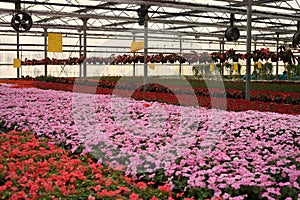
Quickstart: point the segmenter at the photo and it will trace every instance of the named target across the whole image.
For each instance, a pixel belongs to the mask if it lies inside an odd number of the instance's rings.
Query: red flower
[[[138,182],[137,185],[140,189],[144,189],[147,188],[147,184],[143,182]]]
[[[184,194],[184,192],[180,193],[177,193],[176,195],[177,199],[178,197],[182,197]]]
[[[158,186],[158,189],[163,192],[169,192],[170,190],[170,186],[169,185],[166,185],[162,186]]]
[[[135,193],[132,193],[129,197],[130,200],[139,200],[139,195]]]
[[[96,191],[100,191],[101,189],[101,185],[96,185],[98,186],[94,187],[95,192]]]
[[[7,189],[6,185],[2,185],[4,186],[0,186],[0,192],[5,191]]]
[[[23,191],[19,191],[19,192],[12,194],[11,199],[26,199],[26,195],[27,196],[25,192]]]
[[[122,186],[118,186],[118,189],[125,192],[125,193],[129,193],[130,191],[131,190],[127,187]]]
[[[112,182],[110,180],[106,180],[105,185],[106,187],[110,186]]]
[[[146,107],[150,107],[152,105],[148,103],[144,103],[143,106]]]
[[[12,187],[13,184],[12,181],[7,181],[5,184],[5,186],[9,188]]]
[[[88,200],[96,200],[94,199],[96,198],[91,195],[89,195],[88,198]]]

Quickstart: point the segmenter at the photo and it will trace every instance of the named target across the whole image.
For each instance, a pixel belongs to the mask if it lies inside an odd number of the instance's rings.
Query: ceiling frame
[[[156,9],[149,8],[149,13],[154,16],[149,20],[149,24],[156,24],[154,29],[149,31],[149,37],[159,34],[170,34],[177,35],[184,38],[196,37],[210,37],[214,40],[224,37],[223,31],[230,26],[230,21],[228,17],[231,14],[242,16],[235,20],[235,26],[240,29],[242,42],[246,40],[246,18],[247,10],[244,1],[218,0],[212,0],[213,4],[198,3],[174,0],[154,0],[150,1],[136,0],[124,0],[90,1],[92,4],[84,5],[76,3],[81,1],[67,1],[65,0],[60,3],[49,1],[21,1],[21,5],[30,5],[28,11],[35,19],[32,31],[39,32],[46,28],[56,30],[60,30],[81,31],[83,27],[82,19],[88,19],[94,23],[88,23],[87,32],[94,35],[97,31],[109,36],[114,32],[118,32],[126,35],[143,34],[143,27],[137,26],[137,15],[136,10],[141,4],[155,7]],[[291,3],[294,1],[299,5],[297,0],[279,1],[286,6],[278,6],[275,1],[263,0],[258,1],[254,1],[253,5],[261,8],[252,11],[253,19],[253,37],[258,41],[274,39],[279,32],[281,41],[291,40],[291,35],[297,31],[297,22],[300,21],[300,8],[296,7],[291,8],[287,2]],[[5,18],[1,24],[0,32],[10,32],[10,17],[15,11],[14,9],[0,8],[0,16]],[[4,2],[12,4],[15,0],[1,1],[0,2]],[[203,28],[209,29],[214,28],[217,30],[206,31]],[[271,9],[282,10],[282,12],[273,11]],[[234,6],[240,4],[239,8]],[[37,8],[42,6],[43,10]],[[72,25],[72,21],[77,22]]]

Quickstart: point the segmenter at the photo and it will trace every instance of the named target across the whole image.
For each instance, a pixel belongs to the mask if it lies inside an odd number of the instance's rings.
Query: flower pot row
[[[279,51],[278,53],[270,51],[269,48],[263,48],[255,50],[249,55],[253,62],[258,62],[259,60],[268,62],[266,61],[276,62],[281,61],[289,64],[296,63],[297,59],[294,55],[292,51],[283,46],[279,46]],[[239,60],[243,60],[247,59],[248,55],[246,54],[236,53],[235,49],[230,49],[223,53],[219,52],[214,52],[210,54],[213,61],[223,63],[229,60],[231,60],[234,62],[238,62]]]
[[[184,57],[177,54],[165,54],[159,53],[161,54],[152,55],[148,55],[146,59],[146,63],[163,63],[161,64],[168,63],[176,63],[174,62],[184,63],[187,61]],[[133,56],[125,54],[119,56],[114,60],[113,64],[123,64],[140,63],[144,63],[145,61],[145,56],[143,55],[135,55]]]
[[[51,65],[74,65],[83,63],[84,59],[84,57],[79,57],[81,58],[75,57],[71,57],[66,59],[61,59],[53,58],[51,59],[49,58],[37,60],[38,59],[32,59],[32,60],[25,58],[25,60],[20,62],[23,65],[46,65],[44,64]]]

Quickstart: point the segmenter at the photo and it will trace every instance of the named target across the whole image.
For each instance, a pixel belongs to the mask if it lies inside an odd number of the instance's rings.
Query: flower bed
[[[250,97],[252,101],[256,101],[269,102],[289,104],[300,105],[300,92],[289,92],[266,90],[250,90]],[[214,88],[210,88],[193,86],[194,91],[197,96],[216,97],[225,97],[235,99],[245,99],[245,90],[235,89],[231,89],[218,88],[219,84],[218,81],[209,81],[213,86],[215,83],[216,87]],[[140,84],[140,81],[134,82],[127,82],[123,81],[121,82],[110,80],[98,80],[100,81],[92,80],[84,81],[84,85],[89,86],[96,86],[103,88],[107,88],[114,89],[118,84],[118,88],[125,90],[137,89]],[[158,84],[147,84],[147,92],[171,93],[180,94],[190,94],[185,91],[189,91],[189,89],[182,86],[173,86],[171,91],[170,89]],[[56,78],[54,76],[52,81],[50,78],[49,82],[73,84],[75,83],[75,79]],[[139,87],[139,91],[143,91],[143,87]],[[41,83],[37,83],[36,85],[38,88]],[[78,85],[78,79],[76,82]]]
[[[105,167],[92,161],[87,155],[83,156],[71,155],[66,151],[59,148],[47,140],[37,140],[34,135],[27,132],[20,133],[13,131],[6,134],[0,134],[0,198],[3,199],[67,199],[86,199],[90,200],[101,199],[128,199],[132,200],[145,199],[157,200],[157,197],[167,199],[170,194],[165,185],[160,186],[156,189],[152,187],[153,183],[135,182],[129,177],[124,176],[123,173],[115,169]],[[165,190],[161,189],[164,186]]]
[[[227,103],[226,108],[230,111],[241,111],[254,110],[275,112],[289,114],[300,114],[300,105],[285,104],[281,103],[284,98],[289,103],[295,103],[299,102],[299,93],[293,92],[288,93],[267,91],[266,95],[263,94],[264,91],[251,91],[251,93],[256,95],[258,100],[260,99],[268,102],[257,101],[248,101],[242,98],[245,92],[233,89],[228,91],[235,91],[236,93],[232,92],[229,96],[235,95],[235,98],[226,98],[225,102]],[[137,88],[131,97],[138,100],[155,101],[178,105],[179,103],[176,95],[182,99],[186,99],[186,101],[182,102],[182,105],[189,105],[189,96],[181,91],[179,86],[175,97],[174,92],[161,86],[159,88],[155,87],[147,89],[153,92],[143,92],[142,88]],[[70,79],[68,84],[62,84],[49,82],[35,81],[13,81],[5,80],[4,82],[15,84],[21,84],[13,87],[34,87],[44,89],[49,89],[67,91],[73,91],[74,85]],[[113,89],[117,84],[113,81],[103,80],[101,81],[91,81],[82,85],[76,89],[81,91],[80,92],[96,94],[113,94]],[[212,107],[211,102],[212,99],[207,89],[199,88],[196,92],[199,106],[211,108]],[[224,101],[224,99],[217,97],[219,96],[224,97],[224,92],[219,89],[211,89],[212,93],[213,99],[220,99],[217,101]],[[123,92],[126,97],[129,89],[136,88],[136,86],[126,83],[122,83],[117,87],[125,89],[120,94],[120,96]],[[266,99],[274,101],[279,103],[269,102]],[[64,83],[69,79],[62,79]],[[76,85],[80,85],[77,82]]]
[[[300,136],[299,115],[288,115],[251,111],[239,113],[215,111],[204,108],[184,107],[162,104],[156,102],[150,103],[105,95],[96,95],[47,90],[41,90],[33,88],[11,88],[3,83],[0,87],[1,110],[0,117],[3,127],[19,130],[31,129],[38,137],[47,137],[56,142],[65,146],[75,152],[89,153],[103,162],[107,161],[111,164],[118,162],[125,163],[125,173],[141,181],[148,182],[152,181],[158,184],[168,183],[173,192],[178,193],[185,191],[185,197],[193,196],[198,199],[221,195],[225,199],[270,199],[300,198],[298,195],[300,179]]]

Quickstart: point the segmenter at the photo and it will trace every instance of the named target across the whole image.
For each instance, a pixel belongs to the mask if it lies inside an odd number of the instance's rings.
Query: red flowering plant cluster
[[[99,65],[106,64],[111,64],[115,59],[115,55],[113,54],[110,56],[105,58],[101,57],[94,57],[86,58],[86,60],[83,56],[79,57],[72,57],[65,59],[59,59],[55,58],[49,59],[51,58],[43,59],[39,59],[41,60],[36,59],[32,59],[32,60],[25,58],[25,60],[20,62],[23,65],[42,65],[46,64],[51,65],[74,65],[83,63],[84,61],[88,64],[101,64]]]
[[[212,61],[211,57],[208,52],[197,53],[196,51],[192,51],[189,53],[184,53],[183,56],[189,64],[194,63],[210,63]]]
[[[128,64],[127,63],[129,64],[133,62],[134,61],[132,56],[124,54],[125,55],[120,56],[122,55],[117,56],[117,58],[115,59],[113,63],[116,64],[122,64],[120,63],[124,64]]]
[[[173,194],[168,185],[161,185],[154,189],[152,181],[148,183],[133,181],[130,177],[124,176],[122,172],[117,169],[109,168],[96,163],[87,155],[84,156],[72,155],[65,150],[59,148],[47,140],[37,140],[34,135],[28,132],[17,132],[13,131],[5,134],[0,134],[0,199],[7,199],[87,199],[91,200],[98,199],[117,199],[121,200],[126,199],[133,200],[148,199],[152,200],[165,199],[173,200],[172,195],[177,196],[180,194]]]
[[[148,55],[146,61],[147,63],[151,62],[152,63],[168,63],[166,62],[173,63],[177,62],[181,63],[185,63],[186,61],[186,59],[184,57],[177,54],[169,54],[165,55],[161,53],[154,55]],[[125,54],[124,55],[120,55],[115,59],[113,63],[116,64],[125,64],[136,63],[141,62],[139,63],[144,63],[144,56],[142,55],[135,55],[133,56]]]
[[[223,63],[229,59],[228,54],[224,53],[216,52],[214,52],[210,54],[211,56],[211,58],[214,62],[218,62]]]
[[[278,57],[281,61],[282,59],[282,62],[287,63],[290,65],[292,65],[292,64],[297,62],[294,62],[298,59],[296,58],[291,50],[284,47],[285,46],[280,46],[279,49],[280,51],[278,53]]]
[[[168,62],[167,57],[166,59],[162,53],[159,54],[153,55],[152,55],[150,59],[150,62],[153,63],[163,63],[161,64],[166,63]]]
[[[243,55],[239,53],[235,53],[237,52],[235,50],[231,48],[231,49],[228,50],[224,53],[227,55],[228,59],[230,59],[234,62],[238,62],[240,58],[241,60],[243,57]]]
[[[259,60],[268,62],[267,61],[271,60],[271,62],[276,62],[280,60],[284,62],[285,63],[295,63],[296,57],[294,56],[292,51],[284,46],[280,46],[279,48],[279,52],[277,53],[270,51],[269,48],[263,48],[254,50],[251,54],[251,58],[253,59],[253,62],[258,62]],[[237,54],[234,49],[230,49],[225,52],[226,53],[215,52],[211,53],[211,57],[213,61],[223,63],[232,58],[233,62],[237,62],[239,58],[243,60],[246,59],[247,54]]]
[[[104,64],[108,65],[106,64],[111,64],[115,59],[115,54],[110,55],[112,56],[107,57],[103,58],[105,57],[92,57],[88,58],[85,60],[87,64],[100,64],[100,65]]]
[[[289,92],[266,90],[251,90],[250,97],[252,101],[257,101],[277,103],[283,103],[287,104],[300,105],[300,94],[297,92]],[[245,99],[245,91],[238,89],[230,88],[223,90],[224,89],[212,88],[210,89],[197,86],[194,86],[194,90],[197,96],[201,97],[205,96],[209,97],[211,96],[218,97],[226,95],[227,98],[240,99]],[[63,88],[69,88],[68,91],[72,91],[74,79],[70,78],[57,78],[52,80],[56,83],[64,83],[71,84],[70,87],[64,85],[34,81],[30,82],[22,81],[9,81],[7,80],[3,82],[21,84],[32,85],[39,88],[50,89],[56,89],[58,88],[64,90]],[[93,91],[93,87],[97,84],[97,90],[99,93],[104,92],[104,89],[114,89],[117,83],[116,81],[102,80],[90,80],[82,82],[83,91]],[[173,92],[177,94],[186,94],[185,88],[181,87],[173,87],[173,91],[161,85],[157,84],[148,84],[147,89],[148,92],[171,93]],[[131,83],[123,82],[118,82],[118,88],[125,90],[129,90],[133,87],[138,87]],[[136,91],[142,92],[144,88],[140,88]],[[39,80],[43,80],[43,77],[37,79]]]
[[[184,53],[183,56],[183,58],[184,56],[189,64],[191,63],[195,63],[198,62],[199,58],[199,56],[197,52],[193,51],[189,52],[191,53]]]
[[[25,59],[24,61],[21,61],[21,64],[24,65],[42,65],[46,64],[51,65],[71,65],[80,64],[84,62],[84,57],[79,57],[81,58],[75,57],[71,57],[66,59],[61,59],[51,58],[53,59],[48,58],[39,60],[34,59],[30,60],[26,58]]]
[[[271,59],[271,62],[277,62],[279,59],[279,55],[274,52],[272,52],[268,49],[270,48],[260,48],[262,49],[255,50],[251,53],[253,54],[251,55],[254,62],[258,62],[259,60],[264,61],[264,60],[267,61],[270,59]]]
[[[212,60],[209,54],[207,53],[209,52],[202,52],[204,53],[200,53],[199,57],[198,61],[199,59],[199,63],[210,63]]]
[[[109,60],[107,59],[102,58],[104,57],[89,57],[91,58],[87,58],[86,61],[88,64],[100,64],[100,65],[104,63],[107,64],[108,64],[108,62],[106,63],[104,62]]]
[[[199,87],[194,87],[195,93],[198,99],[199,105],[205,107],[211,107],[211,97],[218,98],[225,96],[226,94],[227,110],[238,111],[252,110],[269,111],[290,114],[300,114],[300,97],[298,92],[287,92],[267,90],[251,90],[250,95],[251,101],[245,101],[245,91],[237,89],[226,89],[224,95],[224,90],[216,88],[209,91],[207,88]],[[132,98],[139,100],[156,101],[163,102],[176,105],[179,104],[177,97],[173,94],[179,95],[182,94],[182,99],[186,99],[185,105],[189,105],[189,94],[186,93],[184,88],[180,87],[172,91],[160,85],[150,84],[147,88],[147,92],[143,92],[143,87],[139,88],[132,94]],[[5,80],[1,81],[3,82],[13,84],[19,84],[12,87],[34,87],[44,89],[48,89],[68,91],[73,91],[73,85],[70,80],[68,83],[55,83],[40,81]],[[112,94],[117,82],[105,80],[94,81],[90,80],[83,84],[77,89],[84,93],[111,94]],[[136,87],[124,82],[122,83],[118,83],[118,87],[124,92],[124,97],[128,92],[128,88]],[[95,92],[95,84],[98,86]]]

